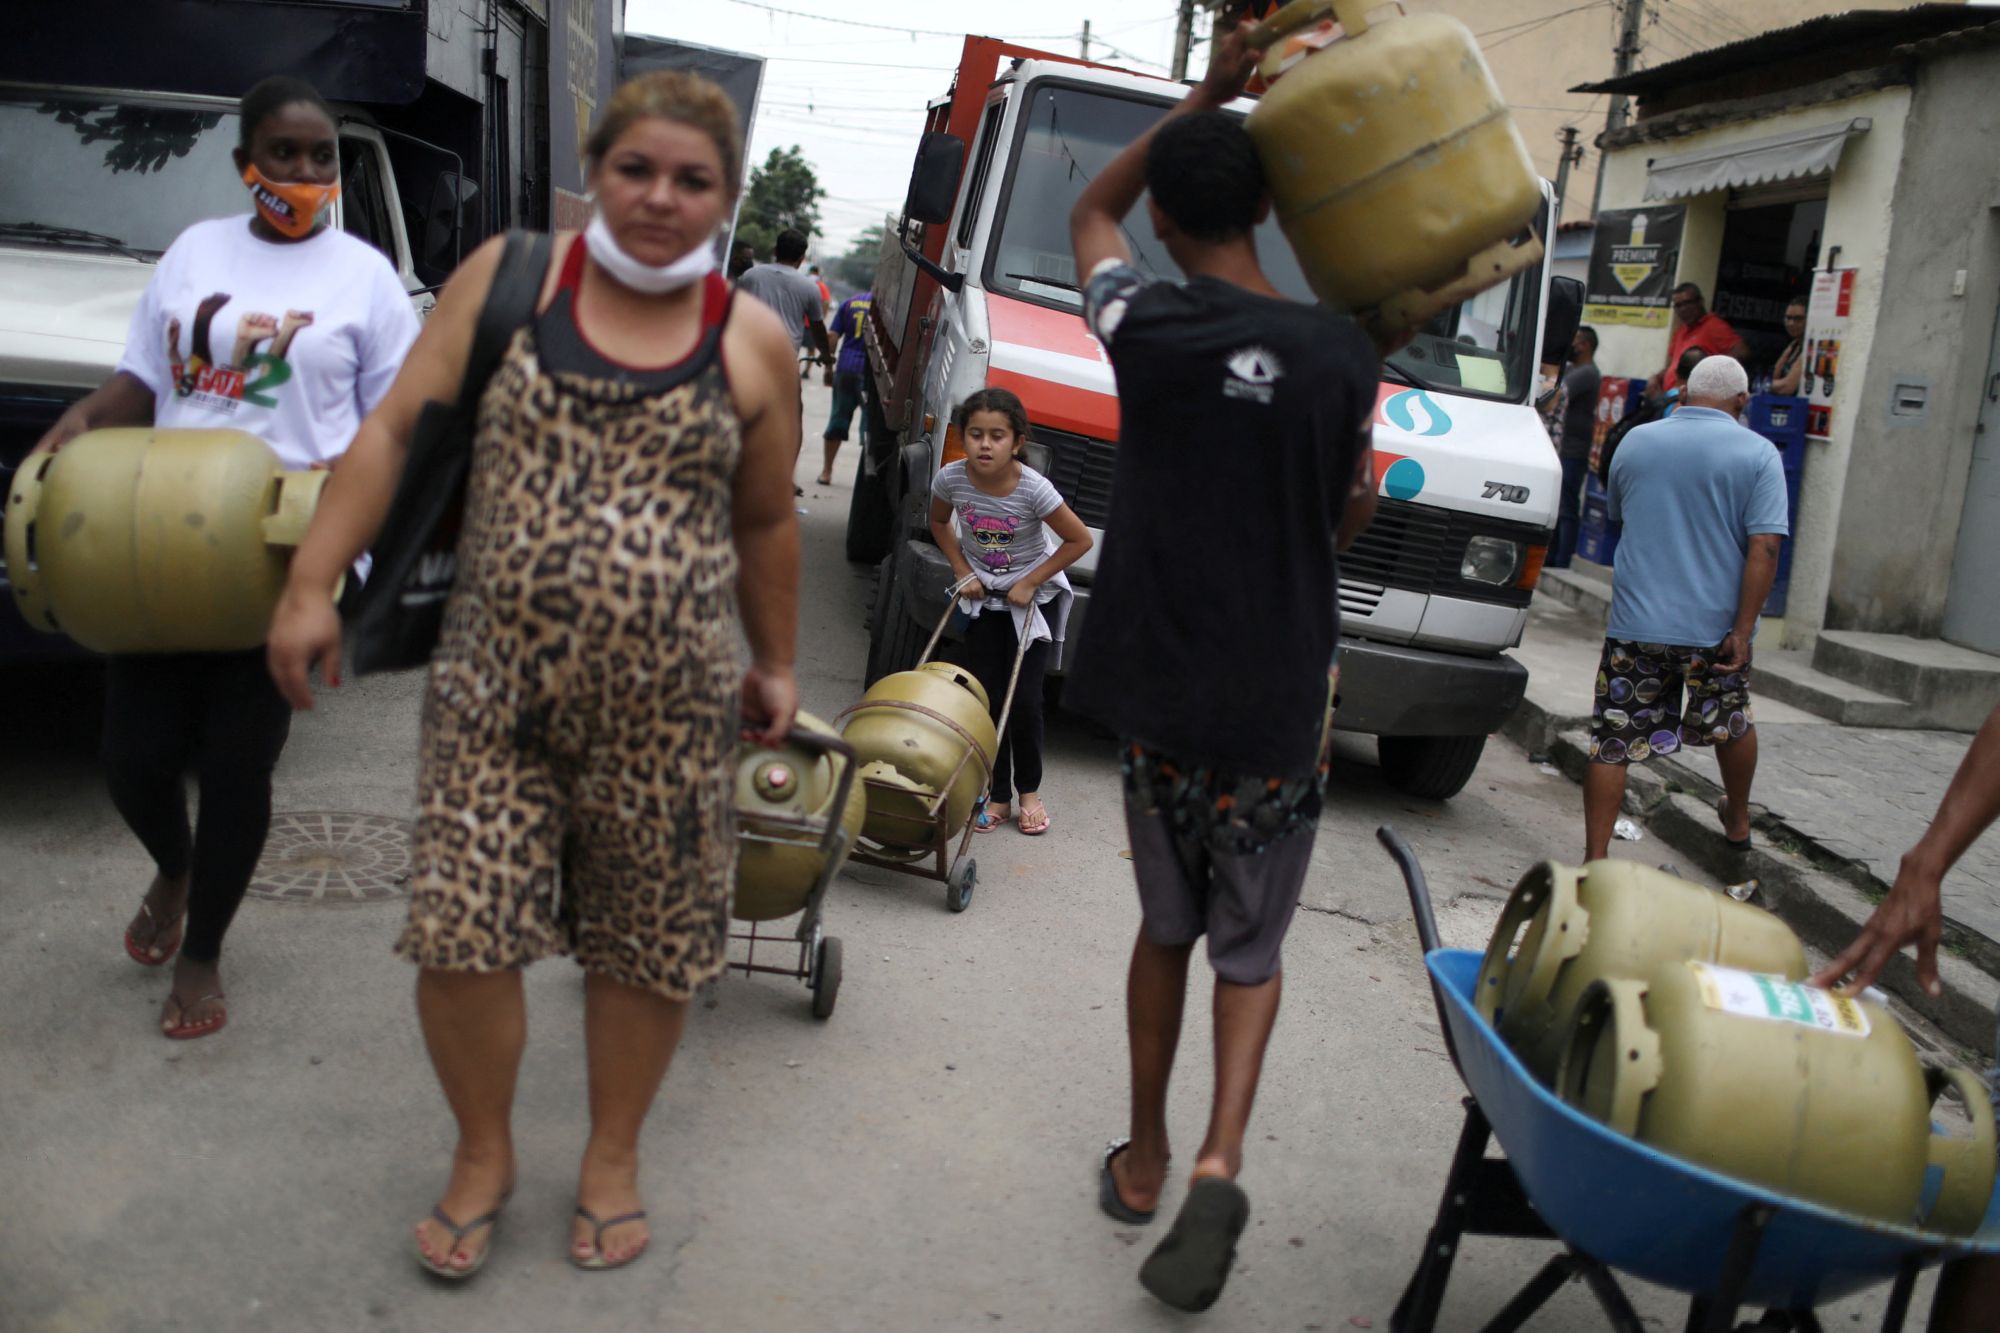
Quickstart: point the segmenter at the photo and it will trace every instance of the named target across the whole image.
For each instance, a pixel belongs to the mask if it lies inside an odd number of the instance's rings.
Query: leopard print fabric
[[[731,783],[742,670],[730,499],[743,440],[713,331],[681,381],[664,390],[546,368],[533,324],[517,333],[483,397],[459,551],[460,567],[425,694],[410,914],[397,951],[423,967],[488,973],[561,952],[621,983],[683,1000],[722,970],[735,857]]]

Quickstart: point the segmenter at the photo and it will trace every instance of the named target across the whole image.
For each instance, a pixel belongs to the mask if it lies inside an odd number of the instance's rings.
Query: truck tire
[[[867,470],[865,455],[857,449],[858,458],[845,535],[845,555],[849,562],[863,564],[878,562],[889,554],[894,538],[894,512],[889,502],[882,474]]]
[[[928,637],[910,616],[906,584],[898,578],[900,562],[892,556],[883,559],[879,568],[874,612],[871,618],[869,652],[863,687],[871,686],[882,677],[914,668]]]
[[[1479,761],[1486,741],[1486,736],[1384,736],[1377,739],[1381,770],[1392,787],[1406,794],[1425,799],[1444,801],[1459,793],[1469,781]]]

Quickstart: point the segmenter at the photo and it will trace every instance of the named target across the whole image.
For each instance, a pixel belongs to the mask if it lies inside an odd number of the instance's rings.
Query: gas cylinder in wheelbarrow
[[[998,739],[985,690],[967,668],[935,661],[879,679],[842,717],[842,737],[855,751],[867,806],[857,858],[866,863],[912,869],[927,858],[936,858],[951,910],[960,912],[969,902],[976,880],[976,863],[961,850],[947,872],[944,865],[951,840],[967,830],[974,808],[987,789]]]
[[[237,430],[117,428],[86,432],[52,455],[32,457],[17,471],[6,502],[5,554],[16,601],[28,623],[104,653],[244,650],[262,644],[286,577],[290,551],[303,537],[328,473],[288,471],[262,439]]]
[[[1618,1132],[1708,1169],[1851,1214],[1959,1236],[1979,1226],[1993,1192],[1996,1164],[1993,1108],[1984,1082],[1964,1068],[1925,1070],[1901,1025],[1885,1007],[1768,975],[1695,962],[1666,962],[1639,978],[1599,979],[1580,998],[1563,1041],[1556,1091],[1563,1100]],[[1970,1134],[1946,1134],[1931,1124],[1931,1104],[1946,1085],[1955,1087],[1972,1121]]]
[[[798,977],[813,991],[812,1013],[819,1019],[831,1017],[842,978],[842,941],[824,934],[820,917],[824,896],[857,839],[865,812],[853,751],[823,721],[801,710],[784,743],[773,747],[746,740],[739,745],[734,795],[738,857],[731,916],[749,929],[731,932],[731,939],[746,945],[744,958],[729,964],[747,974],[761,972]],[[781,966],[756,960],[759,942],[777,943],[781,951],[796,946],[794,960]],[[801,916],[791,940],[759,932],[759,924],[795,915]]]
[[[1778,1310],[1808,1309],[1887,1281],[1911,1282],[1922,1265],[1975,1254],[2000,1256],[2000,1209],[1989,1203],[1986,1217],[1971,1236],[1954,1236],[1859,1216],[1715,1171],[1624,1135],[1567,1104],[1532,1075],[1479,1010],[1480,956],[1473,951],[1438,948],[1426,955],[1462,1075],[1537,1215],[1560,1238],[1600,1262],[1679,1291],[1706,1297],[1726,1286],[1730,1299]]]
[[[1597,979],[1641,977],[1656,963],[1694,960],[1777,974],[1796,982],[1807,974],[1804,950],[1793,931],[1773,914],[1662,871],[1624,861],[1600,860],[1579,869],[1548,861],[1530,869],[1513,889],[1482,959],[1477,1004],[1530,1069],[1546,1082],[1555,1076],[1574,1006]]]
[[[1263,163],[1280,224],[1314,292],[1327,303],[1352,310],[1376,332],[1410,329],[1435,312],[1506,279],[1540,260],[1543,244],[1528,228],[1542,206],[1541,183],[1507,106],[1468,28],[1440,14],[1394,15],[1370,21],[1371,0],[1296,0],[1256,28],[1249,40],[1263,48],[1334,13],[1341,36],[1283,71],[1245,121]],[[1284,52],[1273,52],[1264,74],[1274,75]]]

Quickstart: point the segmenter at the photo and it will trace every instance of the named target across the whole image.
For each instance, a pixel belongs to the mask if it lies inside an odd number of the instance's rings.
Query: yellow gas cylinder
[[[1386,306],[1393,326],[1407,326],[1538,261],[1543,249],[1536,239],[1512,245],[1541,207],[1542,191],[1530,157],[1470,30],[1439,13],[1395,16],[1370,24],[1370,0],[1296,0],[1259,26],[1251,42],[1266,47],[1334,12],[1343,35],[1284,70],[1245,122],[1264,165],[1279,221],[1313,290],[1325,302],[1363,312]],[[1285,53],[1273,51],[1267,78]]]
[[[1643,976],[1654,964],[1692,959],[1778,974],[1796,980],[1806,976],[1806,959],[1795,933],[1771,913],[1650,867],[1606,858],[1576,870],[1550,861],[1530,869],[1511,893],[1481,962],[1476,1004],[1532,1071],[1545,1080],[1554,1075],[1571,1009],[1590,984],[1599,979]]]
[[[1996,1179],[1994,1112],[1983,1082],[1966,1069],[1937,1070],[1928,1079],[1900,1025],[1886,1009],[1774,976],[1696,962],[1658,964],[1642,979],[1602,980],[1584,992],[1563,1044],[1556,1086],[1561,1098],[1604,1124],[1664,1152],[1782,1193],[1875,1219],[1963,1235],[1977,1228]],[[1956,1086],[1973,1120],[1971,1136],[1937,1134],[1930,1122],[1930,1104],[1945,1084]]]
[[[843,716],[842,737],[854,748],[867,791],[864,836],[885,849],[926,849],[940,832],[947,837],[963,828],[986,785],[998,742],[985,691],[968,669],[933,661],[920,668],[883,677]]]
[[[37,628],[65,633],[88,648],[107,653],[243,650],[262,644],[285,580],[290,551],[302,539],[328,473],[285,471],[275,454],[258,438],[242,431],[117,428],[85,432],[54,454],[31,458],[16,472],[6,505],[5,548],[8,575],[24,619]]]
[[[857,774],[850,782],[843,804],[835,810],[842,770],[850,761],[794,740],[773,748],[745,741],[738,748],[735,804],[739,849],[733,916],[746,921],[774,920],[803,910],[824,869],[823,834],[831,821],[845,830],[837,852],[843,862],[861,828],[865,812],[864,788]],[[832,728],[802,710],[797,714],[794,731],[832,737]]]

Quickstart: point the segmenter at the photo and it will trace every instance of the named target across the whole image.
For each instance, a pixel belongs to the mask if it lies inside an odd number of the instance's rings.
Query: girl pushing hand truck
[[[1093,547],[1089,531],[1048,479],[1020,460],[1029,430],[1025,407],[1012,391],[988,388],[972,394],[959,405],[952,420],[965,456],[940,468],[932,487],[929,527],[957,577],[956,591],[971,617],[965,636],[965,665],[981,681],[998,724],[1017,655],[1021,662],[1009,723],[999,738],[988,800],[975,817],[975,831],[990,832],[1008,819],[1016,785],[1020,788],[1016,821],[1023,834],[1044,834],[1051,820],[1041,798],[1044,680],[1052,643],[1060,640],[1071,591],[1064,570]],[[1031,640],[1024,654],[1019,651],[1023,635]]]

